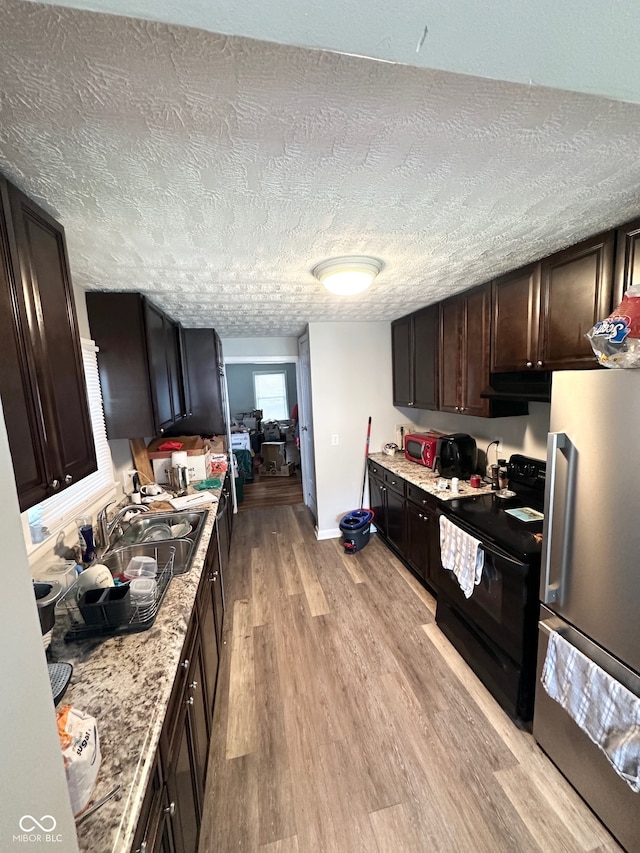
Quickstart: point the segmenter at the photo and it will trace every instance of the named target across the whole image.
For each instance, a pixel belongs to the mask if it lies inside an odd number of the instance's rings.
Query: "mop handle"
[[[360,509],[363,509],[365,487],[367,471],[367,463],[369,452],[371,429],[371,425],[372,419],[369,415],[366,440],[365,449],[364,472],[363,478],[361,498],[360,505]]]

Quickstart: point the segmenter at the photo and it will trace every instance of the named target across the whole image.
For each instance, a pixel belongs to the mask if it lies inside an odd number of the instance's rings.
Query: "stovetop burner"
[[[543,520],[525,521],[513,516],[508,510],[526,507],[542,512],[544,497],[546,466],[544,462],[515,453],[510,459],[508,465],[509,489],[516,493],[515,497],[507,499],[498,497],[495,493],[451,501],[441,509],[454,520],[459,520],[475,538],[488,541],[519,558],[540,553]]]

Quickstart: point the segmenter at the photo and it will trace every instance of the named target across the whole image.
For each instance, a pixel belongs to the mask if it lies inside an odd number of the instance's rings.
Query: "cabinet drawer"
[[[369,476],[375,476],[381,479],[383,478],[383,473],[386,469],[374,462],[370,461],[368,463]]]
[[[176,734],[176,729],[180,714],[181,707],[184,702],[187,681],[193,660],[195,651],[198,623],[196,609],[194,609],[189,627],[187,631],[184,644],[175,678],[173,689],[168,705],[163,729],[160,742],[161,754],[166,766],[168,761]]]
[[[419,507],[436,510],[438,501],[435,496],[413,484],[407,483],[406,490],[406,494],[407,498]]]
[[[385,486],[404,497],[405,492],[405,480],[398,475],[385,469],[384,470],[383,478]]]

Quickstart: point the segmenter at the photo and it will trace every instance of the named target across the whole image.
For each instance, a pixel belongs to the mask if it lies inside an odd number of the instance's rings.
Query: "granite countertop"
[[[485,494],[492,494],[491,485],[483,482],[479,488],[470,487],[469,481],[460,480],[458,494],[453,494],[450,490],[451,479],[442,478],[430,469],[415,462],[409,460],[400,452],[392,456],[381,453],[372,453],[368,458],[412,484],[435,496],[442,501],[446,501]],[[438,490],[437,485],[439,480],[445,480],[448,487],[445,491]]]
[[[51,661],[67,661],[73,665],[72,681],[57,708],[70,704],[95,717],[99,734],[102,760],[92,802],[99,800],[117,785],[121,786],[117,795],[78,824],[77,829],[79,849],[85,853],[119,853],[130,849],[153,765],[188,626],[194,605],[217,512],[217,503],[200,507],[210,510],[189,572],[172,578],[153,626],[143,632],[123,635],[105,640],[95,639],[64,643],[65,626],[56,622],[52,633]],[[217,499],[222,489],[210,489]]]

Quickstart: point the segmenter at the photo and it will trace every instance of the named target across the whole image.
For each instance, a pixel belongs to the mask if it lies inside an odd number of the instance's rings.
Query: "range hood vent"
[[[481,397],[493,400],[513,400],[539,402],[550,402],[551,396],[551,372],[545,371],[532,371],[530,372],[498,373],[490,373],[490,387],[483,391]]]

